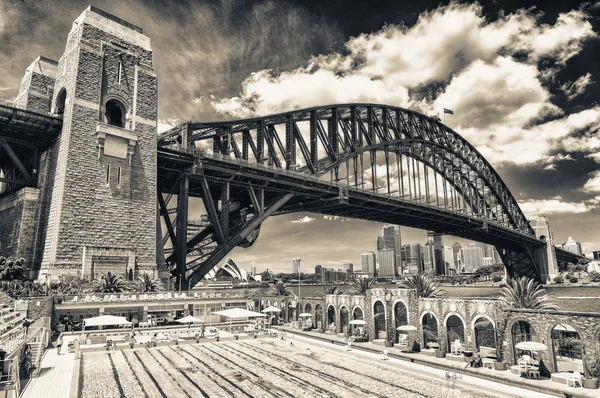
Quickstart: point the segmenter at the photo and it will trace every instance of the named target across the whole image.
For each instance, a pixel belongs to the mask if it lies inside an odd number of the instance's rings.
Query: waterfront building
[[[383,278],[392,278],[396,276],[395,269],[395,250],[391,249],[383,249],[378,252],[379,269],[378,272],[378,277]]]
[[[370,251],[367,252],[362,254],[361,258],[362,262],[362,270],[363,274],[368,275],[368,277],[373,277],[375,276],[376,266],[376,256],[374,252]]]

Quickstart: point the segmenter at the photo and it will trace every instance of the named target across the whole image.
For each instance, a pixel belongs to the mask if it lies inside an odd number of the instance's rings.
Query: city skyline
[[[95,4],[133,23],[138,23],[152,39],[159,84],[159,116],[161,129],[186,120],[223,120],[330,103],[358,101],[397,105],[440,116],[491,162],[528,216],[548,214],[557,246],[574,236],[585,254],[600,249],[600,155],[600,141],[596,138],[600,117],[597,59],[600,6],[596,3],[548,2],[528,11],[518,2],[481,1],[479,5],[455,3],[438,7],[438,1],[399,6],[391,1],[371,4],[367,18],[358,5],[341,8],[336,2],[326,5],[315,2],[247,2],[219,8],[208,4],[171,4],[168,8],[158,3],[100,1]],[[375,239],[379,224],[304,213],[269,218],[263,225],[258,241],[250,249],[235,249],[230,255],[244,265],[256,261],[257,270],[290,268],[291,258],[302,257],[305,264],[341,267],[345,261],[358,264],[361,252],[377,249]],[[3,45],[0,51],[0,102],[15,99],[24,69],[40,54],[55,59],[61,56],[71,23],[89,3],[85,1],[68,1],[53,5],[0,1],[0,33]],[[403,228],[402,242],[423,244],[426,232]],[[453,110],[454,115],[441,115],[442,107]],[[507,95],[487,95],[501,90]],[[449,237],[448,243],[461,240]]]

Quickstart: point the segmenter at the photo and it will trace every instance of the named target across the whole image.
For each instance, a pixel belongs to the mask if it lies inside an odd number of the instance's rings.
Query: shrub
[[[564,282],[564,278],[562,276],[559,275],[557,276],[552,280],[557,284],[562,284]]]
[[[578,282],[578,278],[574,276],[573,275],[570,279],[571,284],[572,283],[574,283]]]
[[[596,282],[600,282],[600,272],[593,271],[589,273],[590,282],[591,281]]]
[[[501,275],[494,275],[493,278],[493,282],[499,282],[503,279]]]

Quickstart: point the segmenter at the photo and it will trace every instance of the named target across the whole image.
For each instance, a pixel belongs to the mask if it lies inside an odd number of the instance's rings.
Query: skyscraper
[[[256,267],[254,262],[252,262],[251,265],[251,275],[256,275]]]
[[[423,262],[423,272],[429,272],[435,269],[435,265],[434,246],[433,237],[428,234],[428,239],[422,249],[423,250],[422,254]]]
[[[443,246],[443,259],[445,268],[448,275],[456,275],[456,270],[454,256],[454,251],[452,247],[450,246]]]
[[[395,264],[395,251],[392,249],[383,249],[378,251],[379,268],[378,277],[388,278],[392,278],[396,276],[395,269],[396,269]]]
[[[394,276],[402,270],[401,243],[401,232],[399,226],[389,225],[383,226],[383,235],[378,238],[378,251],[383,249],[394,250]]]
[[[294,274],[298,274],[300,271],[300,265],[301,259],[299,258],[295,258],[294,260],[293,258],[292,269],[292,273]]]
[[[454,266],[457,272],[461,272],[460,255],[460,251],[462,247],[461,243],[455,242],[452,246],[452,247],[454,254]]]
[[[428,237],[432,237],[433,249],[433,269],[437,275],[446,275],[446,268],[444,263],[443,246],[443,235],[436,234],[432,231],[428,231]]]
[[[406,257],[405,264],[404,273],[412,274],[416,274],[422,271],[423,264],[422,255],[422,248],[421,244],[409,244],[404,246],[405,255]]]
[[[374,277],[375,275],[376,261],[376,256],[374,252],[370,251],[367,252],[362,254],[361,258],[362,262],[362,273],[367,276],[370,277]]]
[[[562,245],[564,250],[580,255],[582,255],[582,251],[580,242],[578,242],[574,241],[572,237],[569,237],[567,241]]]
[[[596,260],[600,260],[600,251],[593,251],[592,254],[593,259]]]
[[[469,273],[473,272],[479,267],[483,266],[483,251],[481,247],[475,246],[469,246],[463,247],[460,251],[460,255],[464,272]]]

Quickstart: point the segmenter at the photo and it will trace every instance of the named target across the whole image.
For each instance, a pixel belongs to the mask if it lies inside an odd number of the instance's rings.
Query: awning
[[[250,311],[245,309],[239,308],[232,308],[226,310],[214,312],[211,314],[224,316],[233,319],[243,318],[258,317],[263,317],[268,316],[258,312]]]
[[[204,323],[205,321],[201,319],[197,318],[193,316],[187,316],[183,318],[181,318],[176,320],[176,322],[183,323]]]
[[[124,317],[108,315],[101,316],[90,318],[83,320],[84,327],[95,326],[121,325],[129,325],[133,324]]]

